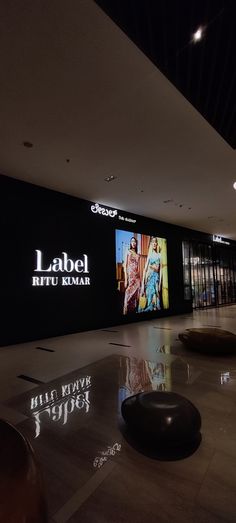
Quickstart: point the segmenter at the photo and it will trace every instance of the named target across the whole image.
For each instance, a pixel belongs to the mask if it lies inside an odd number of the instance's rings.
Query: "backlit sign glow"
[[[53,258],[52,262],[47,265],[43,263],[43,254],[41,250],[35,249],[36,257],[36,267],[33,271],[42,274],[39,276],[32,276],[32,286],[56,286],[60,285],[65,286],[78,285],[90,285],[90,277],[88,276],[89,272],[88,265],[88,256],[85,254],[80,258],[73,261],[66,252],[62,252],[62,256],[60,257]],[[56,273],[77,274],[74,276],[56,276]],[[46,276],[42,275],[46,273],[48,274]],[[49,277],[48,273],[53,275]]]
[[[116,216],[117,216],[118,212],[116,209],[111,209],[103,207],[102,207],[97,203],[93,205],[91,205],[91,211],[96,214],[96,213],[113,218]]]
[[[223,240],[221,236],[217,235],[213,235],[213,242],[215,242],[223,244],[230,245],[230,242]]]
[[[136,219],[131,218],[129,217],[125,217],[119,214],[118,216],[118,212],[116,209],[106,208],[101,206],[97,203],[92,205],[91,204],[90,210],[91,208],[92,213],[97,214],[97,213],[101,215],[113,218],[117,217],[119,220],[132,223],[136,223]]]

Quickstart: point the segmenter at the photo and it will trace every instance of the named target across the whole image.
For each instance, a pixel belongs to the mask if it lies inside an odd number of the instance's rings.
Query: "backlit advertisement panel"
[[[167,240],[158,236],[152,236],[120,230],[116,229],[116,274],[118,289],[122,296],[123,300],[123,314],[149,312],[156,311],[169,308],[168,277],[167,254]]]

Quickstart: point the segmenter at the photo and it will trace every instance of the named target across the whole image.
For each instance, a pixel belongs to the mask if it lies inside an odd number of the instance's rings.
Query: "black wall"
[[[45,189],[0,175],[1,209],[1,294],[3,309],[0,337],[0,344],[2,345],[108,326],[126,322],[141,320],[171,314],[177,314],[191,310],[191,304],[183,300],[182,251],[182,241],[190,231],[172,225],[119,211],[124,217],[136,219],[136,224],[92,213],[90,202]],[[170,308],[166,311],[139,314],[124,317],[116,283],[115,228],[150,235],[156,235],[167,238],[169,293]],[[51,287],[32,287],[32,278],[34,274],[36,248],[44,253],[44,262],[46,266],[64,251],[74,260],[84,254],[88,254],[91,286]]]

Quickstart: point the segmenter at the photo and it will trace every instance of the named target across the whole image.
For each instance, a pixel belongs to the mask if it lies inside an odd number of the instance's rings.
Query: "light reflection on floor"
[[[60,389],[55,388],[38,395],[31,397],[30,402],[31,414],[35,422],[35,439],[40,435],[41,423],[44,415],[47,415],[50,420],[54,422],[61,422],[64,426],[68,421],[68,417],[77,409],[79,412],[82,408],[88,414],[90,406],[90,402],[89,398],[91,383],[91,376],[84,377],[80,377],[72,382],[60,385]]]
[[[0,350],[0,415],[12,422],[29,438],[41,462],[45,480],[51,522],[107,522],[121,523],[125,521],[145,523],[174,521],[203,522],[235,521],[236,508],[236,357],[216,358],[187,352],[178,340],[178,332],[191,326],[216,325],[236,333],[235,306],[215,310],[200,311],[188,316],[181,316],[117,327],[106,331],[96,331],[42,341],[44,347],[53,348],[56,352],[36,351],[37,342]],[[177,462],[163,462],[145,457],[132,448],[123,437],[119,429],[120,409],[122,401],[127,397],[138,392],[154,390],[167,391],[172,390],[185,396],[196,405],[202,415],[202,444],[192,456]],[[39,385],[24,383],[18,377],[21,373],[46,382]],[[6,368],[9,374],[9,384],[6,379]],[[111,342],[121,344],[112,347]]]

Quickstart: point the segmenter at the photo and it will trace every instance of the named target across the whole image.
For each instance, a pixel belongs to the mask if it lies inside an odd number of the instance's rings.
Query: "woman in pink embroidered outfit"
[[[136,238],[132,237],[130,241],[130,246],[127,253],[126,258],[124,265],[125,285],[125,289],[124,308],[123,313],[126,314],[130,312],[134,312],[137,310],[139,299],[141,282],[140,277],[140,257],[137,251],[137,242]]]

